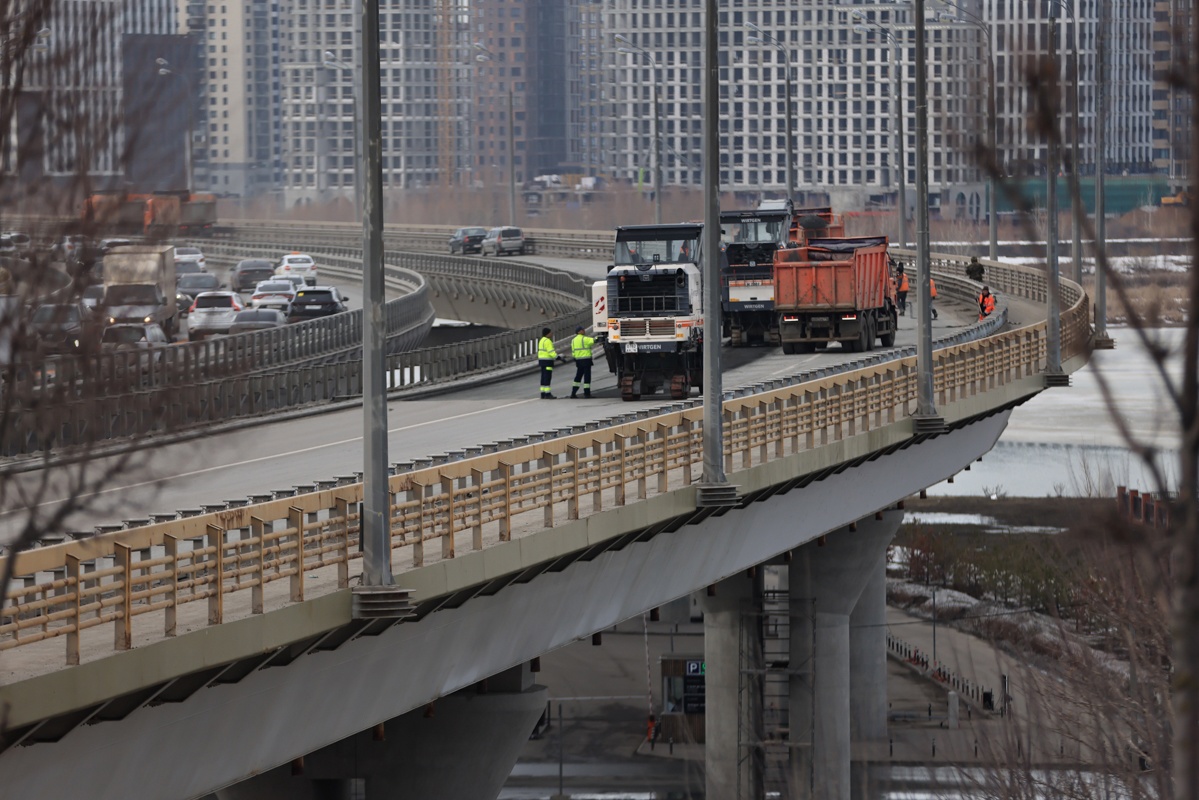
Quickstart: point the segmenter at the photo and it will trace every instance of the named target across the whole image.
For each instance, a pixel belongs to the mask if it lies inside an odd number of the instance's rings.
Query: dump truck
[[[120,248],[104,257],[104,294],[99,304],[107,324],[128,323],[158,323],[169,337],[178,331],[174,247],[150,245],[131,245]]]
[[[191,194],[187,192],[164,192],[147,194],[109,193],[94,194],[85,199],[81,215],[83,222],[100,234],[138,236],[166,239],[185,233],[193,236],[206,234],[216,222],[216,197],[209,194]]]
[[[608,267],[606,278],[592,285],[593,320],[597,341],[601,342],[610,371],[615,374],[623,401],[632,401],[665,387],[673,399],[683,399],[702,383],[703,311],[703,280],[698,266],[702,225],[696,224],[623,226],[616,229],[614,263]]]
[[[183,198],[181,204],[179,228],[180,232],[192,236],[199,236],[208,234],[217,221],[217,204],[216,197],[211,194],[190,194]]]
[[[811,352],[832,342],[842,342],[850,351],[861,352],[872,349],[877,338],[885,347],[894,345],[897,328],[897,310],[886,236],[807,238],[803,246],[778,250],[775,265],[776,310],[783,351],[789,354]]]

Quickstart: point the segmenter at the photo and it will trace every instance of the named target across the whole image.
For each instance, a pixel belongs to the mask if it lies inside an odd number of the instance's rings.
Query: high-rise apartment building
[[[133,150],[145,133],[146,120],[128,120],[124,114],[129,79],[154,79],[157,74],[147,67],[137,75],[126,75],[126,41],[133,38],[135,50],[149,36],[168,36],[176,30],[175,0],[61,0],[49,6],[47,15],[34,23],[45,30],[34,47],[26,49],[5,77],[9,91],[16,91],[14,136],[6,138],[3,168],[19,185],[73,187],[85,182],[92,189],[119,189],[127,186],[126,173],[130,159],[146,153]],[[6,34],[12,36],[21,26],[21,13]]]
[[[1185,189],[1193,186],[1190,167],[1192,136],[1191,114],[1193,100],[1191,94],[1172,72],[1185,64],[1192,49],[1194,4],[1188,0],[1157,0],[1154,4],[1153,37],[1153,163],[1156,172],[1167,176],[1171,189]]]
[[[281,177],[280,156],[279,107],[280,103],[279,0],[181,0],[180,24],[197,42],[195,85],[199,103],[193,153],[197,188],[223,195],[250,197],[272,191]]]

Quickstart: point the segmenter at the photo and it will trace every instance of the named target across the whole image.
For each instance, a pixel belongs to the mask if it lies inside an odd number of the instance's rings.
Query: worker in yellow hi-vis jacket
[[[576,371],[570,397],[576,399],[581,385],[584,398],[591,398],[591,372],[593,363],[592,350],[595,339],[585,334],[584,326],[578,326],[571,343],[571,354],[576,366]]]
[[[538,343],[538,360],[540,367],[540,399],[557,399],[551,392],[551,382],[555,360],[563,360],[556,352],[551,336],[551,328],[542,328],[542,335]]]

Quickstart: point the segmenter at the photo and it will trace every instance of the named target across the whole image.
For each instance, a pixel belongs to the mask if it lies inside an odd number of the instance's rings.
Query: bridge
[[[395,466],[391,480],[391,564],[413,607],[404,620],[357,619],[349,591],[359,567],[358,507],[363,491],[354,478],[37,549],[17,555],[0,626],[3,728],[0,776],[15,797],[60,793],[173,798],[274,791],[289,797],[321,796],[329,781],[366,777],[368,794],[402,774],[414,797],[483,796],[497,792],[523,739],[545,706],[532,670],[539,655],[696,591],[704,590],[710,796],[752,796],[761,782],[761,765],[741,756],[754,715],[740,680],[747,670],[745,612],[755,604],[755,568],[770,563],[786,565],[793,631],[788,677],[792,772],[847,798],[850,742],[885,737],[885,627],[860,623],[883,618],[882,561],[903,498],[955,474],[991,448],[1013,408],[1046,388],[1046,322],[1009,326],[1002,310],[996,317],[940,338],[934,355],[935,400],[946,430],[929,435],[915,429],[916,369],[914,348],[902,347],[837,363],[806,361],[726,393],[724,467],[740,498],[734,508],[697,505],[703,410],[693,400],[630,411]],[[1090,338],[1088,301],[1079,286],[1062,282],[1062,364],[1068,373],[1086,362]],[[1025,309],[1045,302],[1046,282],[1038,271],[986,261],[988,283]],[[941,291],[971,296],[962,257],[934,257]],[[449,769],[486,748],[490,770]]]

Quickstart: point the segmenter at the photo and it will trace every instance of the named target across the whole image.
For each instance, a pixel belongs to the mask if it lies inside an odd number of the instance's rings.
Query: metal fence
[[[117,651],[177,633],[184,616],[194,625],[216,625],[310,597],[305,584],[323,570],[322,592],[348,587],[355,560],[360,558],[357,506],[363,500],[361,483],[328,483],[297,494],[96,536],[17,554],[0,619],[0,649],[49,647],[59,637],[64,644],[44,654],[75,665],[85,649]],[[676,403],[661,414],[623,415],[611,424],[584,431],[568,430],[478,448],[478,454],[454,454],[436,465],[398,466],[389,482],[391,560],[402,584],[404,571],[519,538],[526,532],[545,529],[693,484],[702,466],[702,406]],[[752,393],[735,393],[723,402],[725,469],[728,474],[834,444],[910,418],[917,406],[916,356],[902,351],[783,382]],[[987,336],[934,351],[934,393],[939,405],[988,394],[1046,369],[1046,323],[994,333],[995,319],[973,327]],[[1085,354],[1090,334],[1088,299],[1075,284],[1062,281],[1067,304],[1061,316],[1063,358]],[[1032,300],[1044,295],[1044,276],[1033,270],[988,263],[991,283]],[[964,271],[965,259],[938,257],[939,266],[952,275]],[[997,392],[996,404],[1010,402],[1010,396]]]

